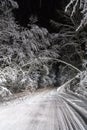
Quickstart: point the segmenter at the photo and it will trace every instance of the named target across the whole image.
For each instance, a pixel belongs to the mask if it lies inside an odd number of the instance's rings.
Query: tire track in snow
[[[33,95],[31,98],[27,96],[28,97],[24,99],[17,103],[16,102],[12,104],[12,103],[5,106],[0,106],[0,130],[87,130],[87,100],[84,98],[79,96],[72,93],[66,92],[58,92],[55,90],[50,90],[48,91],[44,91],[37,95]]]

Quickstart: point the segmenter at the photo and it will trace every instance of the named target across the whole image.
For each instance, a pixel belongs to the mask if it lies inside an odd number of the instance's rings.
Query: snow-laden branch
[[[82,73],[81,72],[79,69],[72,65],[71,64],[59,59],[46,57],[40,57],[38,58],[43,60],[44,59],[50,60],[54,60],[58,62],[66,65],[70,67],[71,68],[72,68],[78,72],[78,73]]]
[[[86,28],[87,24],[87,0],[70,0],[69,4],[66,6],[65,11],[70,17],[73,23],[76,27],[76,32],[78,32],[85,28]]]
[[[47,57],[40,57],[37,59],[41,60],[45,60],[46,63],[46,59],[48,61],[49,60],[53,60],[66,65],[70,67],[71,68],[72,68],[78,72],[79,73],[81,73],[81,71],[76,67],[72,65],[71,64],[59,59]],[[26,64],[21,67],[24,67],[30,64],[30,62]],[[34,63],[34,58],[33,61]],[[35,60],[36,62],[36,59]]]

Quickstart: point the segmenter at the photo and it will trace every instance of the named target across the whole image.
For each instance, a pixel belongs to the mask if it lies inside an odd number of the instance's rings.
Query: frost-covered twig
[[[66,6],[65,11],[68,15],[69,14],[72,21],[76,27],[76,32],[78,32],[82,30],[87,27],[87,0],[70,0],[69,4]]]

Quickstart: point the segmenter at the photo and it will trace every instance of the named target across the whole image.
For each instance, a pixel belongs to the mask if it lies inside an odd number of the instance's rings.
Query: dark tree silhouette
[[[26,25],[29,21],[29,17],[32,15],[37,15],[39,19],[39,21],[43,22],[45,24],[53,17],[54,17],[55,12],[57,9],[60,10],[64,10],[65,7],[69,1],[70,0],[60,0],[62,1],[54,0],[21,0],[23,1],[19,0],[14,0],[18,2],[19,8],[19,9],[15,11],[15,15],[19,22],[23,25],[23,24]]]

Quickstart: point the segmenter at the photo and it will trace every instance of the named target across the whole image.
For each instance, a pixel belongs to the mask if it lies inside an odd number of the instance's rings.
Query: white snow
[[[32,96],[27,96],[23,98],[17,99],[13,101],[9,102],[5,104],[5,103],[0,106],[0,130],[87,130],[87,126],[84,119],[87,119],[87,110],[86,112],[87,106],[87,101],[82,99],[79,99],[79,97],[72,94],[61,93],[61,94],[59,93],[55,90],[46,90],[43,92],[41,92]],[[83,115],[83,117],[80,116]]]

